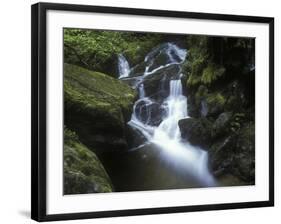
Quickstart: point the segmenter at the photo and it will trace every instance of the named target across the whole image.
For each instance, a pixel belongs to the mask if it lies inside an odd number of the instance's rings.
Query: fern
[[[201,78],[201,82],[204,84],[210,84],[216,80],[224,74],[225,70],[226,69],[222,67],[218,67],[213,64],[209,64],[203,71],[202,77]]]

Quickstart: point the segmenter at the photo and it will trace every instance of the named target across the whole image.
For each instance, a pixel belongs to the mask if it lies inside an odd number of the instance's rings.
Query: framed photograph
[[[45,3],[39,3],[32,6],[32,220],[44,221],[152,214],[256,207],[274,206],[274,18],[261,17],[125,8]]]

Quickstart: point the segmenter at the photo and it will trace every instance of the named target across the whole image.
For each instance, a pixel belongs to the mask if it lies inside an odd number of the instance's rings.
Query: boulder
[[[179,123],[178,122],[182,138],[190,142],[191,144],[206,148],[206,147],[210,146],[211,142],[211,122],[209,121],[205,118],[187,118],[180,120]]]
[[[94,193],[99,193],[112,192],[113,188],[109,177],[102,164],[98,158],[93,151],[89,150],[86,146],[81,143],[75,133],[66,128],[65,127],[64,134],[64,194],[71,194]]]
[[[248,123],[243,127],[239,130],[236,142],[236,150],[234,158],[235,158],[235,168],[233,171],[234,174],[238,176],[245,181],[250,183],[254,183],[255,179],[255,129],[254,124],[250,123]]]
[[[209,152],[209,159],[210,167],[213,172],[212,173],[216,176],[220,176],[224,174],[228,173],[232,171],[231,169],[233,165],[234,157],[235,142],[235,138],[231,136],[227,136],[218,140],[210,147]]]
[[[145,136],[136,128],[132,127],[133,126],[128,125],[126,129],[126,134],[128,146],[129,149],[133,149],[138,147],[143,144],[148,141],[147,140]]]
[[[215,121],[212,126],[212,135],[213,137],[217,137],[223,135],[228,132],[229,126],[232,116],[232,112],[223,112],[225,113],[221,113]]]
[[[145,62],[140,62],[142,63],[138,64],[132,68],[131,69],[129,74],[129,78],[130,77],[142,76],[144,74],[146,67],[147,66]]]
[[[158,94],[156,93],[161,94],[159,98],[165,98],[169,95],[169,91],[167,91],[169,88],[169,83],[171,79],[179,79],[180,67],[178,64],[174,64],[166,67],[161,68],[153,73],[148,75],[144,77],[143,81],[145,92],[147,96],[151,96],[156,99]]]
[[[146,56],[145,61],[149,66],[149,70],[147,71],[152,71],[160,66],[165,65],[171,63],[179,63],[183,61],[186,56],[186,52],[182,50],[181,51],[179,56],[178,52],[179,50],[176,45],[169,43],[165,43],[160,45],[159,45],[156,47]]]
[[[135,106],[135,110],[137,118],[144,123],[150,125],[154,126],[158,126],[162,121],[162,119],[164,116],[166,112],[165,110],[159,103],[153,102],[148,103],[144,101],[139,101]]]
[[[216,176],[232,174],[241,180],[249,184],[254,184],[255,180],[255,133],[254,124],[250,123],[246,123],[237,133],[233,133],[216,141],[211,147],[209,151],[209,159],[210,167],[213,172]]]
[[[127,122],[130,118],[134,102],[136,98],[137,94],[133,89],[120,81],[104,74],[90,71],[74,65],[64,64],[64,106],[65,112],[64,117],[65,121],[65,125],[76,132],[80,140],[91,149],[95,149],[96,154],[97,153],[109,151],[127,150],[127,145],[125,135],[125,127]]]

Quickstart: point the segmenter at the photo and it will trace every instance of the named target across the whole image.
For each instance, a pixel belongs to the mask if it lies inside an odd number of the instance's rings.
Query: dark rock
[[[223,112],[225,113],[221,113],[218,118],[217,118],[213,124],[212,129],[212,136],[215,137],[221,136],[227,133],[228,133],[229,126],[232,116],[232,112]]]
[[[160,66],[165,65],[171,62],[170,61],[170,60],[167,54],[166,53],[166,52],[159,51],[161,52],[153,59],[148,71],[150,72],[152,71]]]
[[[231,172],[231,167],[233,164],[234,158],[235,140],[232,136],[228,136],[219,140],[215,143],[213,144],[209,150],[209,161],[211,169],[213,172],[215,176],[219,176],[225,173],[230,172]]]
[[[182,138],[188,141],[192,144],[197,145],[203,147],[208,147],[211,143],[211,122],[210,122],[205,118],[195,119],[197,118],[187,118],[179,121],[179,126],[181,133]]]
[[[217,141],[212,145],[209,151],[209,161],[211,169],[215,175],[219,176],[220,175],[231,174],[244,181],[249,184],[253,184],[255,181],[255,137],[254,125],[249,123],[242,127],[237,134],[232,134]]]
[[[172,65],[170,65],[162,68],[152,74],[145,76],[143,82],[144,86],[146,95],[154,97],[152,96],[154,95],[158,92],[162,94],[160,98],[166,98],[169,94],[169,87],[169,83],[171,79],[178,79],[179,77],[180,70],[180,66],[176,64]]]
[[[192,117],[196,118],[201,117],[200,111],[200,107],[198,107],[198,105],[196,103],[195,99],[191,93],[189,92],[190,93],[186,95],[188,96],[187,99],[187,104],[188,114],[191,118]],[[204,117],[203,115],[202,117]]]
[[[181,62],[182,59],[177,55],[175,51],[176,49],[169,43],[164,43],[154,48],[146,57],[145,61],[149,66],[149,70],[147,71],[152,71],[157,68],[164,65],[171,63],[177,62],[177,63]],[[167,49],[169,53],[167,55]]]
[[[235,167],[234,174],[235,174],[245,181],[252,183],[254,183],[255,179],[255,129],[253,124],[248,124],[241,128],[238,134],[236,144],[235,163]]]
[[[128,125],[126,129],[126,137],[128,145],[128,148],[131,149],[135,148],[145,143],[147,140],[143,134],[137,129]]]
[[[151,102],[147,103],[146,101],[138,101],[140,102],[136,104],[135,107],[136,116],[137,116],[139,120],[146,124],[154,126],[158,126],[162,121],[162,118],[165,112],[164,108],[162,108],[160,104],[155,102]]]
[[[137,65],[132,68],[131,69],[129,74],[129,78],[130,77],[142,76],[144,74],[146,66],[147,66],[145,62],[143,62]]]

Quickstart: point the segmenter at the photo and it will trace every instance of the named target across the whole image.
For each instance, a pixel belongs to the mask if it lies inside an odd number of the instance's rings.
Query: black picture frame
[[[155,214],[185,212],[213,210],[274,206],[274,18],[266,17],[231,15],[174,11],[170,11],[143,9],[95,6],[66,4],[44,3],[32,4],[32,17],[31,21],[32,29],[31,33],[32,39],[31,57],[32,61],[31,69],[32,75],[32,87],[31,91],[32,99],[32,125],[32,149],[31,162],[32,160],[31,172],[32,176],[31,189],[32,200],[31,201],[31,218],[38,221],[48,221],[107,217]],[[130,15],[138,15],[145,16],[185,18],[237,22],[249,22],[269,24],[269,121],[269,200],[263,201],[236,203],[216,204],[189,206],[167,207],[123,210],[77,213],[48,215],[46,212],[46,132],[47,125],[46,114],[46,36],[46,12],[49,10],[57,10],[81,12],[93,12]]]

